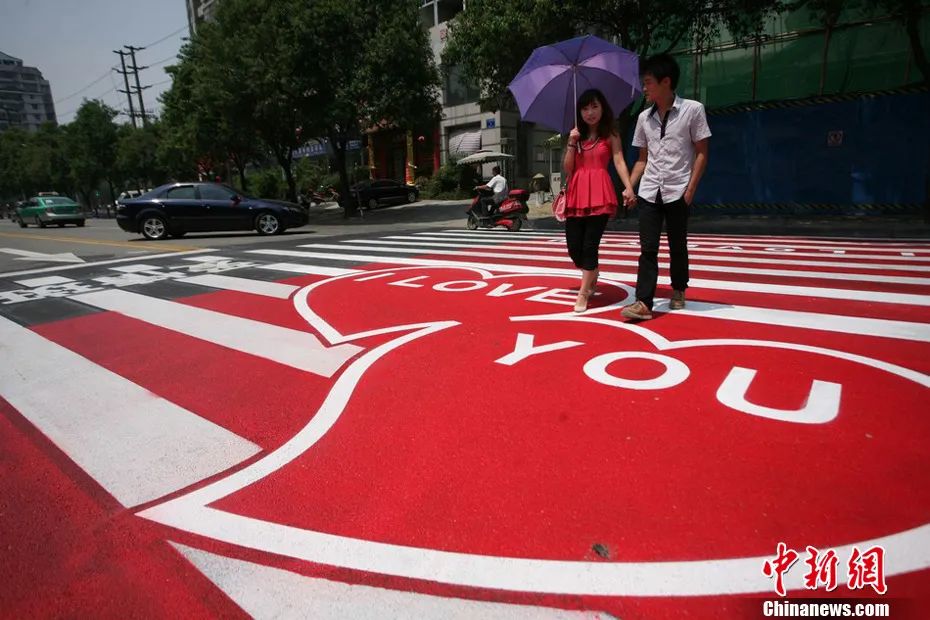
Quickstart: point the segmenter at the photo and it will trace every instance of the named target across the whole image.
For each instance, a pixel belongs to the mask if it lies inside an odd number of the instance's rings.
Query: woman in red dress
[[[636,203],[628,169],[623,157],[621,139],[615,127],[614,114],[601,91],[593,89],[584,92],[579,98],[576,115],[576,127],[571,130],[563,163],[568,183],[566,199],[566,241],[569,254],[574,263],[582,272],[582,280],[574,311],[579,314],[587,309],[588,300],[595,290],[598,273],[598,250],[608,219],[616,214],[618,206],[617,195],[607,167],[611,158],[625,188],[622,195],[624,206],[629,207]]]

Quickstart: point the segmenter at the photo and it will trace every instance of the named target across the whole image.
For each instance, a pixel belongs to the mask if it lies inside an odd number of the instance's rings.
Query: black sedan
[[[286,229],[306,225],[308,221],[307,213],[297,205],[287,202],[254,198],[243,194],[225,185],[213,183],[175,183],[161,186],[137,198],[121,201],[117,204],[116,217],[118,225],[127,232],[140,233],[148,239],[155,240],[163,239],[169,236],[179,237],[189,232],[256,230],[261,235],[274,235],[282,233]]]
[[[402,204],[416,202],[419,198],[419,190],[416,186],[406,185],[394,180],[382,179],[362,182],[352,186],[351,190],[357,197],[359,205],[372,209],[384,204]]]

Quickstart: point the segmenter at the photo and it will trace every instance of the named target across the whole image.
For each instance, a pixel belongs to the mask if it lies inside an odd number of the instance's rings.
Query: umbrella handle
[[[573,115],[575,119],[575,127],[577,130],[577,107],[578,103],[577,90],[577,65],[572,65],[573,77],[573,92],[574,96],[573,101],[573,108],[575,109],[575,113]],[[581,151],[580,139],[576,144],[576,149],[579,154]]]

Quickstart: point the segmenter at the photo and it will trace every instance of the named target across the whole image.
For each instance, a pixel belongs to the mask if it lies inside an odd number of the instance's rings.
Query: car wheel
[[[168,234],[167,224],[163,217],[159,215],[145,215],[141,223],[140,229],[144,238],[151,240],[161,240],[166,238]]]
[[[268,212],[257,215],[255,222],[255,228],[259,235],[275,235],[280,234],[283,230],[279,219],[275,214]]]
[[[60,222],[56,225],[60,228],[62,228],[66,225],[62,222]]]
[[[38,227],[42,228],[46,228],[47,224],[41,220],[37,215],[35,218],[35,223]]]
[[[83,227],[85,226],[85,222],[84,220],[80,220],[75,224],[79,227]]]
[[[466,226],[468,230],[476,230],[478,227],[478,222],[477,218],[473,215],[469,213]]]
[[[369,199],[367,204],[369,209],[372,210],[377,208],[378,206],[378,202],[376,199],[372,198],[373,199]]]
[[[414,192],[409,192],[407,195],[407,202],[410,203],[416,202],[418,198],[418,195]]]
[[[20,228],[26,228],[27,226],[26,222],[21,218],[18,218],[18,224]]]

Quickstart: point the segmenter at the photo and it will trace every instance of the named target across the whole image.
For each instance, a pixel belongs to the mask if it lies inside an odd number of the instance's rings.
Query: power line
[[[96,96],[89,99],[90,100],[98,100],[102,101],[104,97],[117,90],[116,87],[111,87],[110,89]],[[57,115],[59,120],[63,118],[71,115],[78,111],[83,105],[83,101],[82,104],[72,109],[67,112],[63,113]],[[104,101],[108,106],[108,102]]]
[[[105,73],[95,80],[81,89],[67,96],[60,99],[53,101],[56,105],[79,95],[87,90],[104,79],[108,76],[111,75],[111,71],[115,70],[115,67],[112,67]]]
[[[116,67],[110,67],[105,73],[77,91],[67,96],[54,101],[56,105],[71,99],[81,94],[103,80],[112,71],[116,71]],[[189,28],[184,26],[169,34],[164,36],[154,42],[142,47],[151,47],[159,44]],[[156,65],[171,59],[169,58],[154,64]]]
[[[183,31],[188,30],[188,26],[185,25],[179,29],[163,37],[152,43],[147,44],[141,47],[145,48],[149,48],[159,44],[173,36],[177,35]]]
[[[177,55],[172,55],[161,60],[154,62],[149,65],[149,67],[153,67],[158,66],[169,61],[177,59]]]

